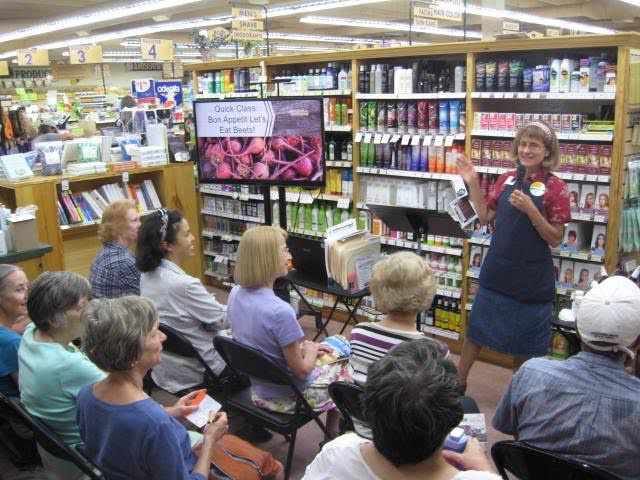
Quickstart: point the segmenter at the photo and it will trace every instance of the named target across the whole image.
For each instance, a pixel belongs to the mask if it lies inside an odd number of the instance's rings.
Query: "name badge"
[[[516,180],[515,177],[511,176],[508,176],[504,183],[507,185],[514,185]]]
[[[546,187],[544,183],[536,181],[532,183],[530,187],[530,191],[532,195],[538,197],[544,195],[545,191],[546,191]]]

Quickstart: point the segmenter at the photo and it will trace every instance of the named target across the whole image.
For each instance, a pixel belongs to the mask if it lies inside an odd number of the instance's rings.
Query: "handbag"
[[[234,435],[226,434],[216,442],[211,453],[211,468],[208,480],[260,480],[274,477],[283,470],[282,464],[273,457],[270,453],[256,447]]]

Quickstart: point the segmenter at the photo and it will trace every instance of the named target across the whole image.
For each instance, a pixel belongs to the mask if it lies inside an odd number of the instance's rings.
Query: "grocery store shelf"
[[[552,172],[558,177],[565,180],[587,182],[601,183],[610,184],[610,175],[591,174],[566,172]],[[507,168],[503,167],[483,166],[475,166],[475,170],[479,173],[498,174],[502,174],[511,171],[515,171],[515,167],[511,167]]]
[[[352,130],[352,126],[350,125],[342,126],[344,125],[325,125],[324,127],[324,131],[327,132],[351,132]]]
[[[264,200],[263,194],[248,194],[239,192],[235,192],[225,191],[217,189],[213,189],[207,186],[200,186],[200,192],[211,195],[222,196],[230,197],[236,199],[243,201],[248,200],[256,200],[260,201]]]
[[[449,330],[443,329],[438,327],[426,325],[422,325],[421,329],[425,333],[427,333],[446,338],[453,340],[460,340],[460,333]]]
[[[438,93],[389,93],[385,94],[381,93],[356,93],[356,99],[363,100],[405,100],[438,99],[462,99],[466,98],[466,92],[442,92]]]
[[[210,238],[219,237],[224,241],[240,241],[241,237],[240,235],[231,234],[207,229],[202,229],[202,236],[206,238]]]
[[[380,175],[412,178],[423,179],[446,180],[452,180],[457,176],[454,174],[412,171],[410,171],[378,168],[370,167],[357,167],[357,172],[363,174]]]
[[[599,101],[604,100],[615,100],[615,92],[567,92],[563,93],[557,92],[473,92],[471,98],[496,99],[513,99],[536,100],[595,100]]]
[[[563,133],[561,132],[556,134],[559,140],[591,141],[598,142],[613,142],[613,133],[595,134],[591,133]],[[471,133],[474,136],[494,137],[503,138],[515,138],[515,132],[511,131],[503,131],[489,130],[473,129]]]
[[[202,214],[232,219],[237,220],[248,221],[258,223],[264,223],[264,219],[257,217],[242,215],[234,214],[223,212],[213,211],[215,210],[202,209],[201,212]]]

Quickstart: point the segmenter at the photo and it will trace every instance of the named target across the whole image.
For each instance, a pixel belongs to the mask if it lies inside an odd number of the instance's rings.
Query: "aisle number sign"
[[[168,61],[172,60],[174,56],[173,40],[157,39],[141,38],[141,52],[143,60]]]
[[[48,66],[49,64],[48,50],[42,49],[31,48],[29,49],[22,49],[18,50],[18,66],[40,66],[44,65]]]
[[[102,51],[102,47],[99,45],[86,45],[82,46],[69,46],[69,56],[70,64],[88,64],[101,63],[103,62]]]
[[[0,61],[0,76],[8,76],[9,74],[9,68],[8,61]]]

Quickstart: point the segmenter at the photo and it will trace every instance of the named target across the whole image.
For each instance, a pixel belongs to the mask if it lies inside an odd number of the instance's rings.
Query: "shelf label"
[[[443,145],[444,137],[443,135],[436,135],[435,137],[434,146],[439,147],[440,147]]]
[[[122,171],[122,182],[124,183],[128,183],[129,181],[129,173],[128,171],[124,171],[123,173]]]
[[[394,134],[391,139],[390,142],[392,143],[396,143],[401,137],[402,136],[398,134]]]
[[[387,133],[383,134],[381,141],[382,144],[386,144],[390,142],[389,141],[391,137],[391,135]]]
[[[174,56],[173,40],[158,39],[140,38],[141,46],[141,55],[143,60],[164,61],[168,61],[173,60]]]
[[[357,132],[355,136],[354,142],[357,143],[358,143],[362,140],[363,134],[362,132]]]
[[[411,140],[411,144],[412,146],[416,146],[420,144],[421,136],[419,135],[413,135]]]
[[[103,62],[102,47],[99,45],[85,45],[81,46],[69,46],[69,64],[90,64],[101,63]]]
[[[431,142],[432,138],[432,135],[430,134],[424,137],[423,145],[425,146],[429,146]]]
[[[363,141],[365,143],[371,143],[372,138],[372,134],[370,133],[365,133]]]
[[[381,144],[382,134],[378,133],[376,133],[374,137],[374,139],[373,143],[376,144]]]
[[[449,147],[452,146],[455,138],[455,135],[446,135],[444,143],[445,147]]]
[[[350,199],[348,198],[340,198],[337,202],[337,208],[346,209],[348,209],[350,204]]]
[[[405,146],[409,145],[409,143],[411,136],[409,135],[402,135],[401,145]]]
[[[61,190],[64,191],[68,191],[69,189],[69,180],[66,178],[62,178],[61,181]]]
[[[304,193],[302,193],[300,194],[299,203],[304,204],[312,204],[313,202],[313,197],[311,194],[302,192]]]

